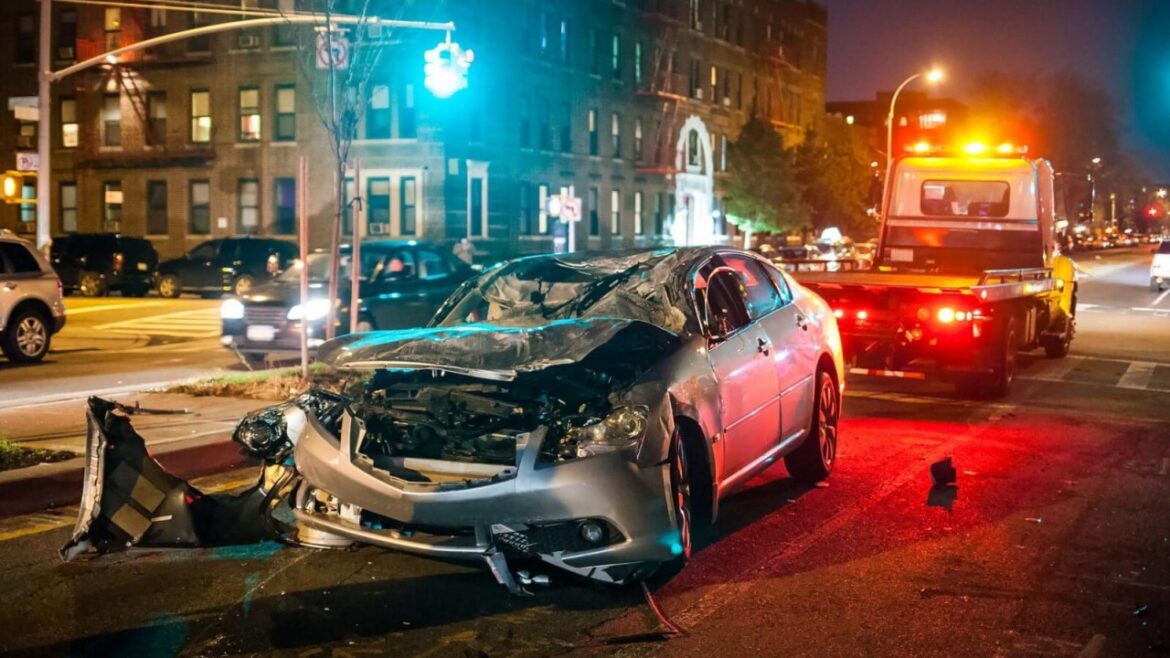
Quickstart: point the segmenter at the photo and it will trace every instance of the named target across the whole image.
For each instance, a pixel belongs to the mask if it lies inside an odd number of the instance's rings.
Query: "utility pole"
[[[40,0],[40,10],[38,70],[38,119],[37,138],[38,164],[37,168],[36,243],[38,249],[47,250],[51,237],[50,225],[51,155],[51,95],[50,91],[51,79],[51,35],[52,21],[51,0]]]

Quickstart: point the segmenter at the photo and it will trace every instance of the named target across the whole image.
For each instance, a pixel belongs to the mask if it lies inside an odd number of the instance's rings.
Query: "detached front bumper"
[[[351,540],[419,554],[455,559],[538,558],[557,567],[599,580],[620,583],[676,556],[679,546],[673,508],[669,503],[669,474],[665,464],[642,469],[624,454],[615,453],[555,464],[537,464],[544,429],[534,431],[521,451],[518,465],[492,477],[434,483],[408,482],[376,467],[353,449],[355,429],[336,439],[309,417],[295,452],[296,466],[309,486],[338,500],[342,514],[297,505],[297,525]],[[602,541],[586,542],[578,529],[588,522],[604,528]],[[449,463],[453,469],[468,465]]]

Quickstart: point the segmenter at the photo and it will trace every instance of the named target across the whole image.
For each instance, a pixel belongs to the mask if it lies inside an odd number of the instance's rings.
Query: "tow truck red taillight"
[[[844,316],[844,311],[840,309],[835,309],[833,312],[834,317],[838,319],[842,319]]]
[[[868,319],[868,312],[864,310],[859,310],[856,314],[856,319],[863,321]]]

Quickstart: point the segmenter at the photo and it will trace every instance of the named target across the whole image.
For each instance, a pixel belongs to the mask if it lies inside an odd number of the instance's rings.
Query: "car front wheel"
[[[692,551],[693,512],[691,490],[691,480],[687,450],[680,431],[676,428],[671,443],[671,452],[670,469],[672,500],[675,512],[678,535],[677,541],[671,548],[681,563],[690,559]]]
[[[160,296],[171,299],[179,297],[182,291],[181,282],[177,276],[173,275],[163,275],[160,279],[158,285],[158,291]]]
[[[17,313],[11,318],[0,345],[4,354],[10,361],[20,363],[31,363],[41,361],[50,349],[51,334],[43,315],[33,310],[24,310]]]

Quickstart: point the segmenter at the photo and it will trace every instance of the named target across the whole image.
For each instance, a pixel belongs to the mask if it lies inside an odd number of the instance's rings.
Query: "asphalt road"
[[[329,553],[267,544],[239,549],[137,552],[60,565],[54,554],[69,532],[38,517],[0,522],[0,650],[17,655],[347,655],[476,656],[613,655],[1138,656],[1170,653],[1170,359],[1170,303],[1147,290],[1148,254],[1132,252],[1084,258],[1079,333],[1068,360],[1025,357],[1013,395],[995,403],[969,402],[934,384],[850,381],[838,465],[826,488],[797,487],[778,466],[728,502],[690,564],[671,580],[655,584],[658,602],[687,635],[661,640],[639,591],[572,583],[522,598],[510,597],[482,567],[438,562],[371,548]],[[957,490],[932,496],[928,465],[951,455],[959,472]],[[38,522],[56,530],[18,531]]]
[[[50,353],[42,363],[22,366],[0,359],[0,407],[20,405],[55,398],[84,396],[88,393],[144,386],[209,374],[222,369],[243,368],[237,358],[219,344],[219,300],[184,298],[172,300],[150,297],[139,299],[115,297],[90,298],[66,297],[66,326],[53,340]]]

